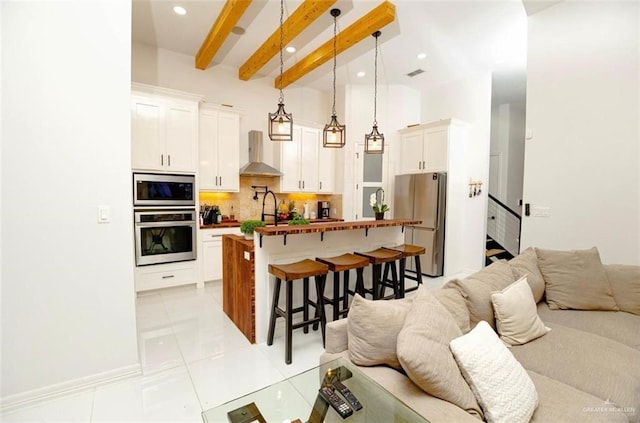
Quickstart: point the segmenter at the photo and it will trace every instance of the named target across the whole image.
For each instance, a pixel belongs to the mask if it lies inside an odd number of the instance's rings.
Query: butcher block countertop
[[[390,219],[388,220],[378,220],[356,221],[339,222],[317,223],[305,225],[285,225],[261,227],[255,228],[255,232],[262,236],[271,236],[296,234],[317,233],[336,231],[354,230],[398,226],[416,225],[421,223],[421,220],[396,219]]]

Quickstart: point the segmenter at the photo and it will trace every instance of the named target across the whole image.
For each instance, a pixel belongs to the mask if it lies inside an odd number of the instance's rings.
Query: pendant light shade
[[[277,111],[274,113],[268,113],[269,123],[269,136],[272,141],[292,141],[293,137],[293,119],[292,114],[286,112],[284,106],[284,98],[282,88],[283,60],[283,30],[284,0],[280,0],[280,67],[279,90],[280,92]]]
[[[333,103],[331,120],[329,124],[325,125],[323,133],[323,147],[330,148],[339,148],[344,147],[346,140],[346,130],[345,125],[340,125],[337,118],[335,103],[336,93],[336,59],[337,49],[336,45],[337,41],[337,18],[341,13],[340,9],[332,9],[330,12],[334,19],[333,57]]]
[[[381,31],[377,31],[372,34],[375,39],[375,53],[374,76],[374,115],[372,132],[365,135],[365,153],[374,154],[382,154],[384,151],[384,135],[378,131],[376,116],[377,114],[377,68],[378,46],[378,38],[381,34]]]

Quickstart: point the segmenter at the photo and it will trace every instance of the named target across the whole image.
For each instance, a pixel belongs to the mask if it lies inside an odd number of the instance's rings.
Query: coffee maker
[[[329,202],[325,201],[319,201],[317,206],[317,210],[318,218],[322,219],[326,219],[330,217],[330,206]]]

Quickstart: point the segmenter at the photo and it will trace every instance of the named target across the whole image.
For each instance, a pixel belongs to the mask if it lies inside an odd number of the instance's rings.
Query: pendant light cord
[[[279,99],[279,103],[282,104],[284,103],[284,98],[282,88],[283,63],[283,44],[284,34],[283,27],[284,5],[284,0],[281,0],[280,5],[280,69],[279,88],[280,94]]]
[[[379,34],[378,32],[375,36],[375,51],[374,74],[374,118],[373,125],[377,127],[377,69],[378,47],[378,40]]]
[[[333,51],[333,97],[332,116],[336,116],[336,61],[337,41],[336,36],[337,38],[337,16],[334,16],[334,28]]]

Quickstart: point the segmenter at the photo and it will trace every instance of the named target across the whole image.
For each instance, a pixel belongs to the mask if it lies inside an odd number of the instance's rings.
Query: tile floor
[[[137,300],[137,331],[142,375],[30,406],[4,412],[0,417],[1,422],[180,422],[202,423],[201,412],[299,373],[317,365],[320,355],[323,350],[320,333],[311,331],[306,335],[296,332],[293,338],[293,364],[284,364],[284,340],[277,330],[274,345],[251,344],[222,311],[221,282],[206,283],[205,289],[197,290],[194,285],[140,294]],[[438,288],[442,283],[441,278],[425,279],[425,285]]]

